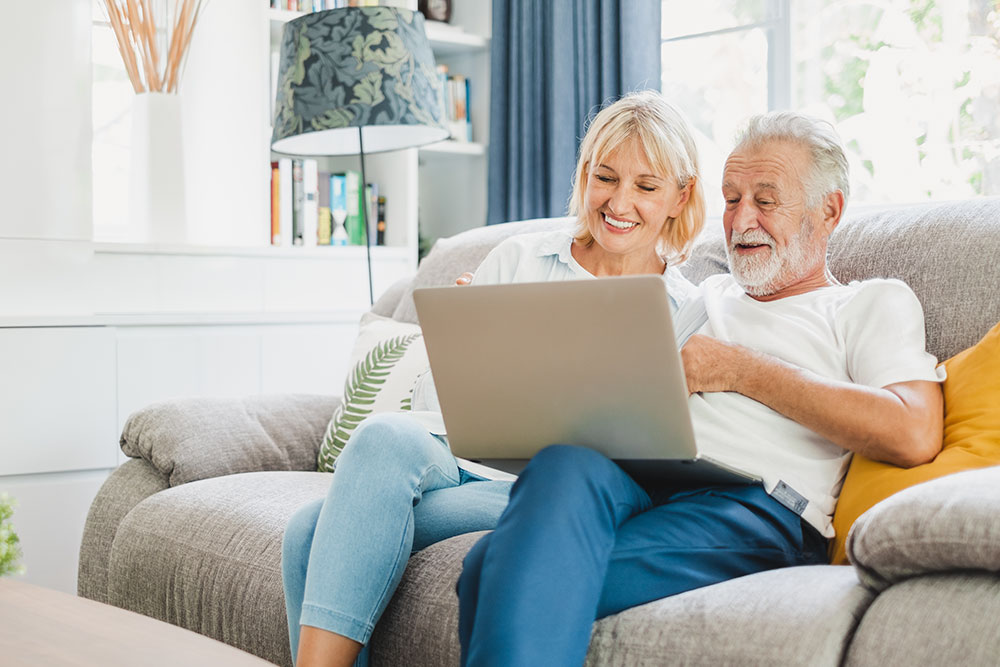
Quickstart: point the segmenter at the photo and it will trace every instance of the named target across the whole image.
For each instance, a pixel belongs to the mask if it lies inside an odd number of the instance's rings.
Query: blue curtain
[[[488,206],[488,224],[521,219],[565,215],[577,151],[586,121],[606,102],[634,90],[660,87],[660,0],[493,0]]]

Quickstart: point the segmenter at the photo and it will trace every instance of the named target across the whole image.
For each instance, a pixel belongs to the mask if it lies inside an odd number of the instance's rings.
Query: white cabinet
[[[129,415],[153,402],[182,397],[211,396],[237,397],[258,394],[289,393],[340,394],[358,325],[356,310],[309,314],[150,314],[139,316],[96,316],[46,320],[48,326],[0,327],[0,493],[7,492],[18,501],[13,523],[21,539],[27,581],[75,594],[78,553],[86,513],[101,484],[114,467],[126,460],[119,447],[119,435]]]
[[[115,466],[117,435],[114,416],[115,396],[115,332],[104,327],[52,328],[0,328],[0,470],[0,475],[22,475],[44,472],[107,468]]]

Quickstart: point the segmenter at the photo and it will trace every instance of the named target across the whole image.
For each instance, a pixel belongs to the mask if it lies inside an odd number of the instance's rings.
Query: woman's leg
[[[462,533],[493,528],[507,503],[511,482],[475,481],[458,469],[446,446],[404,415],[376,416],[362,423],[342,453],[327,498],[306,505],[293,516],[285,531],[282,553],[282,571],[293,661],[298,657],[301,626],[307,643],[314,627],[302,619],[303,602],[307,597],[307,577],[312,591],[351,610],[347,614],[356,619],[371,618],[371,626],[380,616],[401,578],[409,554],[435,542]],[[353,592],[343,590],[353,578],[374,582],[363,595],[352,598]],[[370,630],[349,635],[345,632],[335,635],[353,640],[358,645],[367,642]],[[384,594],[375,599],[371,593],[380,577],[385,581]],[[350,537],[359,528],[366,532],[367,540]]]
[[[375,623],[396,588],[410,554],[414,535],[414,507],[428,491],[459,485],[460,471],[446,446],[406,415],[388,414],[372,417],[359,426],[341,454],[325,501],[302,508],[291,520],[283,545],[283,573],[293,659],[299,652],[299,626],[319,628],[363,644],[367,642]]]
[[[578,447],[554,446],[541,450],[529,463],[511,491],[510,502],[495,531],[476,545],[466,558],[459,582],[459,626],[463,665],[582,665],[586,653],[610,553],[614,547],[617,528],[632,516],[652,506],[648,494],[616,465],[598,452]]]
[[[425,493],[420,501],[414,508],[414,533],[412,551],[416,552],[434,543],[459,534],[494,529],[508,502],[512,481],[482,481],[468,480],[458,486],[441,488]]]

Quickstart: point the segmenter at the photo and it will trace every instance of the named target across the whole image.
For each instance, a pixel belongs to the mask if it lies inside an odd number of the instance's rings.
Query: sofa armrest
[[[847,540],[847,553],[863,583],[874,590],[882,590],[901,580],[923,574],[961,570],[1000,571],[1000,465],[952,474],[905,489],[872,507],[854,523]]]
[[[316,471],[317,454],[326,427],[340,399],[336,397],[288,394],[239,398],[187,398],[156,403],[132,414],[125,425],[121,438],[121,448],[128,456],[143,459],[166,478],[170,486],[218,476],[247,472],[282,470]]]
[[[108,574],[112,547],[121,522],[132,509],[148,497],[169,487],[166,477],[142,459],[132,459],[115,469],[101,487],[89,509],[83,532],[79,556],[77,587],[80,596],[108,604]]]

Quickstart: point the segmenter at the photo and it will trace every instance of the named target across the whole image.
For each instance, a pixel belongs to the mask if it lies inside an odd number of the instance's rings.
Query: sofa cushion
[[[412,294],[415,288],[451,285],[462,272],[474,272],[492,248],[509,236],[520,233],[543,231],[571,226],[576,222],[574,217],[562,217],[521,221],[476,228],[451,237],[438,240],[422,262],[412,282],[401,296],[392,316],[396,320],[414,323],[418,322]]]
[[[759,573],[645,604],[599,621],[594,627],[586,665],[590,667],[677,664],[788,664],[839,665],[856,623],[872,599],[872,593],[861,586],[851,568],[828,566],[806,566]],[[471,533],[440,542],[413,556],[395,595],[372,636],[372,667],[401,665],[458,665],[459,657],[456,584],[465,554],[483,533]]]
[[[952,572],[923,576],[897,584],[879,594],[862,619],[848,650],[845,667],[940,665],[988,666],[998,664],[1000,649],[1000,577],[982,572]]]
[[[250,652],[279,665],[291,665],[280,564],[283,531],[289,519],[302,505],[325,496],[332,475],[313,472],[263,472],[232,475],[189,483],[154,494],[133,508],[120,524],[110,555],[108,603],[198,632]]]
[[[980,342],[945,362],[948,376],[943,386],[945,414],[943,450],[932,462],[906,469],[874,461],[859,455],[854,456],[845,480],[833,520],[837,536],[831,545],[832,561],[836,563],[846,562],[845,543],[849,529],[860,515],[878,502],[907,487],[963,470],[1000,465],[1000,324],[997,324]]]
[[[366,312],[361,319],[360,331],[352,350],[341,402],[334,411],[326,430],[318,455],[317,467],[319,471],[331,472],[335,470],[337,458],[357,426],[368,416],[379,413],[410,410],[414,388],[418,377],[429,370],[429,363],[420,327],[414,324],[401,322]]]
[[[166,475],[171,486],[222,475],[265,470],[315,470],[317,453],[326,425],[340,399],[332,396],[293,395],[289,394],[240,398],[184,398],[152,404],[132,414],[125,425],[121,438],[121,448],[127,456],[146,459],[158,472]]]
[[[875,506],[858,519],[848,536],[847,552],[861,580],[871,588],[880,590],[904,579],[926,573],[961,569],[1000,572],[1000,465],[951,475],[905,489]]]

